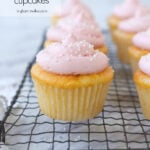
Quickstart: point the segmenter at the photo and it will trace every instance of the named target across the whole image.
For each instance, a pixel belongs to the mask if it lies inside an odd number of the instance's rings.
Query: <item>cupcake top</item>
[[[126,32],[131,33],[135,33],[143,31],[149,28],[150,26],[150,15],[145,15],[147,16],[136,16],[132,18],[125,21],[122,21],[119,25],[119,29]]]
[[[103,35],[102,34],[97,23],[96,23],[94,19],[89,19],[84,12],[81,12],[77,17],[73,19],[69,17],[66,17],[62,19],[58,22],[57,26],[54,27],[49,29],[47,33],[47,39],[51,41],[58,42],[62,41],[65,37],[67,35],[71,33],[72,34],[77,37],[75,38],[80,41],[85,40],[90,43],[96,47],[101,46],[105,44]]]
[[[126,1],[122,4],[116,6],[113,11],[113,15],[114,15],[121,19],[126,19],[131,17],[134,16],[136,10],[139,5],[140,5],[138,0],[124,0]]]
[[[54,43],[50,45],[44,50],[40,51],[36,58],[37,64],[38,64],[46,71],[58,74],[67,75],[74,75],[91,74],[100,72],[107,68],[108,64],[108,60],[107,56],[100,52],[96,50],[94,50],[92,45],[85,41],[78,41],[71,35],[64,40],[60,43]]]
[[[139,62],[139,67],[142,72],[150,76],[150,54],[147,55],[143,56],[142,56]]]
[[[144,32],[137,33],[133,38],[133,43],[135,46],[140,48],[144,50],[149,50],[150,52],[150,29]]]
[[[78,13],[81,11],[85,11],[90,12],[90,11],[87,6],[80,2],[82,1],[79,0],[68,0],[55,12],[55,16],[56,15],[63,17],[64,17],[71,14],[71,13],[75,14],[75,12],[77,12],[76,10],[78,10]]]
[[[84,13],[85,16],[89,19],[95,20],[94,19],[94,17],[90,10],[88,8],[81,5],[77,5],[73,7],[71,11],[70,11],[68,15],[64,16],[67,17],[71,17],[71,19],[72,19],[79,15],[79,13]]]

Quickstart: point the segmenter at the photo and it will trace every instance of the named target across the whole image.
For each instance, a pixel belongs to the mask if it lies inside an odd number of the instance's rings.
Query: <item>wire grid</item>
[[[144,119],[143,115],[142,115],[137,95],[135,87],[132,80],[132,75],[129,66],[121,64],[118,60],[116,56],[116,48],[112,43],[108,31],[105,31],[105,35],[107,40],[107,44],[110,51],[109,55],[110,59],[110,63],[115,70],[115,77],[110,88],[105,105],[103,111],[99,115],[92,119],[86,121],[80,122],[65,122],[51,119],[42,114],[41,113],[38,106],[37,99],[34,87],[32,80],[30,76],[30,70],[32,62],[28,67],[24,75],[23,79],[11,106],[6,114],[5,118],[1,123],[1,133],[0,140],[4,142],[11,150],[68,150],[81,150],[100,149],[104,150],[107,149],[138,149],[136,148],[145,149],[150,149],[150,121]]]

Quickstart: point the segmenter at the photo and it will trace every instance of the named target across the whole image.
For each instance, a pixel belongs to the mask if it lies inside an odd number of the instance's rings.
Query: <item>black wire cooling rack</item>
[[[112,43],[108,31],[105,31],[106,38],[110,53],[109,54],[111,64],[115,70],[115,77],[110,88],[104,108],[101,114],[94,118],[83,122],[64,122],[48,118],[40,112],[37,101],[37,99],[33,83],[30,76],[30,69],[34,61],[34,59],[27,68],[22,81],[9,109],[4,119],[0,124],[0,141],[4,142],[8,146],[10,150],[68,150],[88,150],[95,149],[101,150],[122,149],[150,149],[150,121],[144,119],[143,115],[142,115],[135,87],[132,80],[132,75],[129,66],[124,65],[119,62],[116,56],[116,48]],[[40,49],[43,47],[41,45]]]

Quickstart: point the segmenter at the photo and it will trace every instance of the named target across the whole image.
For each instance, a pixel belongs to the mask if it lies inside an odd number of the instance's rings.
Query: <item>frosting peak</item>
[[[92,14],[90,12],[89,8],[85,5],[83,3],[82,4],[80,0],[69,0],[57,10],[55,14],[59,16],[64,17],[71,15],[74,16],[78,14],[79,12],[84,11],[90,15],[92,16]]]
[[[67,0],[67,4],[78,4],[79,2],[79,0]]]
[[[89,16],[85,11],[82,11],[77,15],[76,20],[77,22],[85,20],[91,19],[95,20]]]
[[[138,47],[145,50],[149,50],[150,52],[150,29],[144,32],[137,33],[133,38],[133,44]]]
[[[82,23],[83,24],[87,24],[85,23],[90,24],[96,25],[96,22],[93,17],[92,19],[85,11],[80,11],[82,12],[77,12],[79,13],[75,16],[77,17],[72,18],[72,16],[71,15],[63,18],[60,20],[59,21],[57,26],[60,27],[66,28],[65,27],[67,28],[72,25],[74,26],[78,25],[79,26],[78,24]]]
[[[64,50],[64,53],[69,53],[67,54],[77,56],[86,55],[84,56],[92,55],[93,53],[93,45],[90,44],[85,41],[77,41],[76,37],[74,35],[70,34],[62,41],[62,46],[67,49]],[[86,48],[86,52],[85,50]],[[64,55],[63,53],[62,55]]]
[[[136,10],[139,5],[139,1],[137,0],[124,0],[126,1],[122,4],[118,5],[114,8],[113,14],[118,17],[122,19],[126,19],[131,17],[134,16]]]
[[[144,56],[140,59],[139,63],[139,67],[141,71],[148,75],[150,75],[150,54]]]
[[[47,49],[43,50],[37,55],[37,59],[36,60],[37,62],[44,70],[58,74],[71,75],[86,74],[97,73],[103,71],[108,65],[108,60],[107,56],[102,53],[98,51],[93,49],[93,46],[85,41],[78,41],[74,42],[74,37],[70,36],[61,43],[55,43],[48,46]]]

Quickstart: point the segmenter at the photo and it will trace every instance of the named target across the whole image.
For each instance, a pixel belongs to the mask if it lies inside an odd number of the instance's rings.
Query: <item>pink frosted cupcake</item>
[[[133,37],[132,46],[130,47],[129,48],[130,63],[133,71],[134,72],[138,70],[138,63],[141,57],[149,53],[150,53],[150,29],[144,32],[141,32],[137,34]]]
[[[138,93],[140,102],[142,109],[144,115],[146,119],[150,119],[150,54],[147,55],[143,56],[142,56],[139,62],[139,70],[135,73],[134,78],[135,83],[137,88]]]
[[[68,0],[64,3],[65,4],[61,6],[57,11],[56,13],[55,11],[55,16],[54,14],[52,18],[51,21],[52,19],[52,24],[55,25],[56,25],[59,20],[67,16],[71,16],[75,17],[77,15],[82,11],[83,11],[88,15],[86,16],[92,17],[93,17],[93,16],[88,7],[79,0]]]
[[[137,0],[125,0],[123,4],[117,5],[114,9],[112,14],[108,19],[108,23],[112,37],[113,41],[114,39],[114,32],[117,28],[120,22],[124,20],[128,19],[134,16],[136,11],[140,5],[139,1]]]
[[[129,63],[129,61],[128,48],[132,45],[132,41],[133,37],[136,33],[141,32],[148,29],[150,26],[150,9],[143,8],[143,10],[141,10],[138,12],[137,12],[136,16],[132,18],[125,21],[122,21],[119,25],[118,29],[115,31],[114,32],[115,41],[117,48],[118,52],[118,56],[120,60],[121,61],[125,63]]]
[[[102,111],[105,100],[108,90],[110,84],[113,78],[114,72],[112,68],[109,65],[107,56],[100,52],[93,49],[93,46],[85,41],[77,41],[72,37],[68,38],[70,39],[66,39],[62,42],[50,44],[46,49],[41,51],[37,56],[36,64],[32,66],[31,73],[32,77],[34,81],[40,107],[42,112],[48,116],[55,119],[69,121],[77,121],[89,119],[97,115]]]
[[[85,40],[91,44],[94,45],[94,48],[99,50],[105,53],[105,54],[107,53],[107,49],[104,38],[101,31],[100,30],[98,25],[94,19],[88,19],[84,12],[82,13],[81,13],[75,18],[77,19],[73,19],[69,17],[65,17],[65,18],[60,20],[56,26],[49,29],[47,33],[47,39],[45,43],[45,47],[46,47],[50,44],[54,42],[59,42],[63,40],[66,36],[66,35],[73,34],[76,38],[77,41],[80,41]]]

